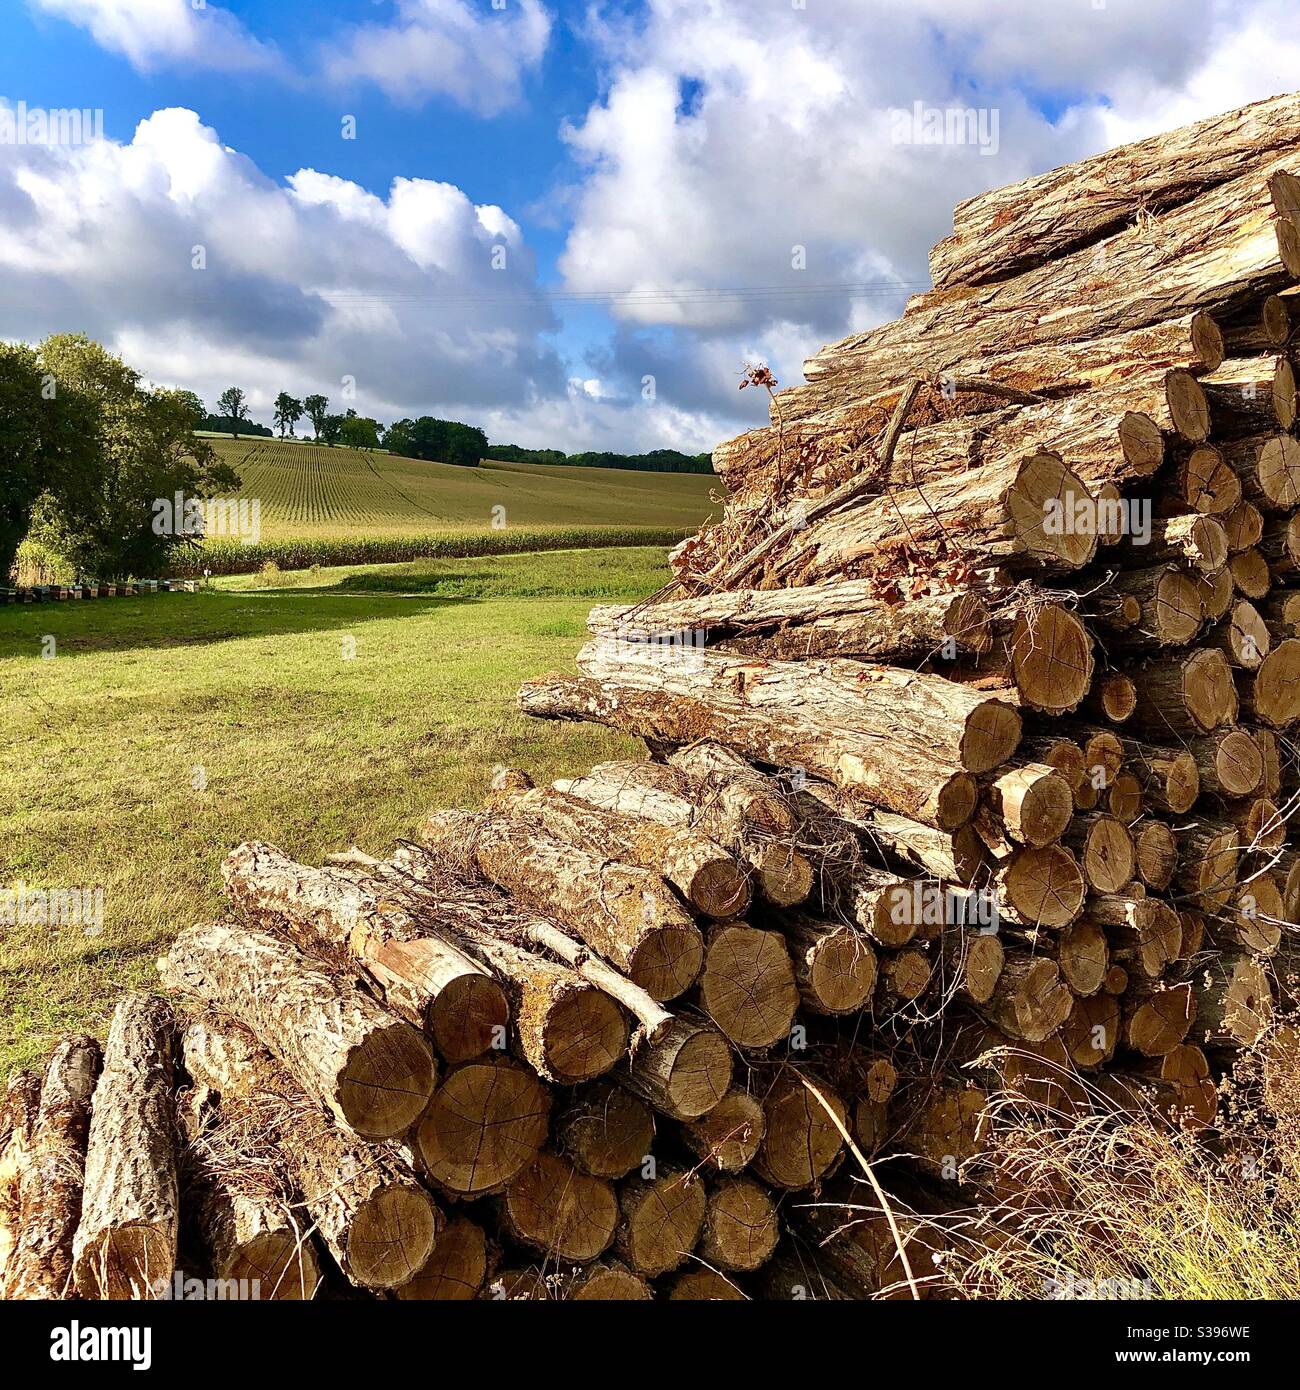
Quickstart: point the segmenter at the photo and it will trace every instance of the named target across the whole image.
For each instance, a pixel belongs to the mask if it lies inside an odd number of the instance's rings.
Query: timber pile
[[[159,967],[163,984],[188,1010],[136,995],[119,1005],[106,1047],[69,1038],[38,1075],[15,1077],[0,1113],[0,1260],[8,1296],[150,1296],[173,1275],[260,1280],[263,1298],[360,1291],[408,1299],[715,1299],[940,1296],[936,1270],[956,1246],[947,1215],[1016,1200],[980,1156],[998,1095],[1154,1114],[1171,1124],[1213,1126],[1220,1071],[1267,1030],[1276,998],[1294,1004],[1300,864],[1288,827],[1299,781],[1288,732],[1300,716],[1300,468],[1293,349],[1300,299],[1300,97],[1283,97],[968,201],[932,260],[936,285],[894,322],[818,353],[803,385],[773,397],[773,425],[722,446],[714,458],[732,493],[723,520],[677,550],[670,588],[634,608],[595,609],[576,675],[548,675],[524,687],[520,707],[539,718],[595,721],[645,740],[649,759],[606,763],[547,787],[504,768],[479,812],[438,812],[383,860],[351,848],[318,869],[259,842],[240,845],[223,865],[230,915],[183,932]]]

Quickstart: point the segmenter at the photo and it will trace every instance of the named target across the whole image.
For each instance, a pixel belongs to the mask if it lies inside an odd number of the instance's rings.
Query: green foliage
[[[325,396],[320,394],[311,394],[306,397],[303,403],[305,413],[312,422],[314,432],[317,438],[321,437],[323,424],[328,414],[329,401]]]
[[[218,412],[231,420],[234,426],[233,432],[238,435],[240,422],[247,420],[246,398],[242,388],[230,387],[222,393],[218,401]]]
[[[379,447],[382,428],[377,421],[367,417],[361,417],[350,411],[344,418],[341,425],[339,442],[348,447],[363,449],[371,449]]]
[[[171,503],[177,492],[194,501],[239,488],[238,474],[218,461],[211,447],[193,434],[193,403],[178,392],[143,388],[138,374],[105,349],[82,335],[58,335],[47,340],[39,351],[43,368],[65,389],[90,407],[84,425],[87,444],[94,451],[95,467],[78,470],[75,484],[44,493],[33,510],[31,538],[70,564],[78,574],[106,580],[164,572],[174,551],[194,541],[179,535],[175,520],[164,529],[156,525],[160,499]]]
[[[327,445],[332,446],[340,444],[345,417],[339,414],[327,414],[323,418],[317,432],[319,438]]]
[[[20,545],[29,530],[34,510],[45,493],[60,496],[85,493],[98,463],[90,399],[53,377],[37,352],[27,346],[0,344],[0,582],[8,578]]]
[[[294,427],[303,416],[305,408],[304,403],[286,392],[282,391],[277,395],[274,405],[274,418],[282,439],[286,433],[292,433]]]
[[[196,427],[199,431],[232,435],[237,438],[244,436],[274,438],[274,433],[270,428],[247,418],[237,421],[227,416],[205,415]]]
[[[585,452],[571,455],[555,450],[531,449],[518,446],[493,444],[488,446],[487,455],[493,460],[544,465],[560,465],[651,472],[714,474],[710,454],[690,456],[671,449],[661,449],[634,455],[606,452]]]
[[[451,532],[404,536],[340,538],[320,537],[245,544],[238,540],[221,538],[207,541],[201,549],[179,553],[165,573],[175,577],[198,577],[207,569],[214,575],[256,574],[269,562],[286,571],[329,566],[400,563],[425,558],[468,558],[554,550],[675,544],[691,532],[673,528],[631,527],[484,530],[477,532]]]
[[[488,451],[487,435],[480,429],[457,422],[422,416],[415,420],[404,419],[394,423],[384,437],[385,446],[392,452],[406,457],[476,468]]]

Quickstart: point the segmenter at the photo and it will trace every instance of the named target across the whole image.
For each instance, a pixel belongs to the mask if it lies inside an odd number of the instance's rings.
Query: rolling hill
[[[505,525],[530,529],[620,527],[697,528],[715,508],[709,496],[722,488],[718,479],[710,476],[487,462],[476,470],[410,459],[384,453],[261,438],[210,439],[220,458],[240,473],[242,497],[260,499],[262,538],[269,541],[294,539],[380,537],[492,528],[495,508],[504,508]]]

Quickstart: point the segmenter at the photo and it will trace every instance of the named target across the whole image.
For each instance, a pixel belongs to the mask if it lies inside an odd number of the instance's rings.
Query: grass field
[[[526,720],[513,709],[514,691],[529,676],[571,664],[593,601],[631,600],[654,590],[666,575],[662,548],[536,554],[283,575],[269,592],[253,576],[224,580],[207,592],[52,606],[0,608],[0,719],[8,735],[0,752],[0,886],[105,889],[105,923],[99,935],[74,927],[0,926],[0,1076],[47,1053],[54,1035],[77,1026],[100,1032],[119,990],[152,982],[154,957],[177,930],[221,908],[218,866],[228,847],[259,836],[311,861],[354,841],[373,851],[416,829],[423,812],[436,805],[477,804],[493,765],[515,761],[548,778],[630,750],[631,743],[594,727],[548,725]],[[56,639],[52,660],[40,656],[46,635]]]
[[[498,463],[488,462],[475,469],[407,459],[390,454],[261,438],[210,440],[220,458],[240,473],[243,497],[261,499],[262,539],[394,535],[492,527],[494,515],[508,527],[625,527],[631,525],[696,530],[713,508],[709,495],[722,486],[714,476]]]

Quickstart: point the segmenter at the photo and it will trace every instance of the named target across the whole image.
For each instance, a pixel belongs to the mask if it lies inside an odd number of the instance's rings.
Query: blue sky
[[[927,285],[926,255],[960,198],[1115,143],[1296,86],[1297,25],[1278,0],[1003,0],[590,0],[228,0],[0,0],[0,103],[104,109],[102,148],[0,148],[0,337],[27,338],[78,327],[107,341],[153,379],[214,395],[237,380],[264,419],[276,391],[341,393],[383,420],[425,411],[481,422],[493,438],[571,449],[677,447],[697,451],[763,419],[763,400],[735,389],[745,361],[767,360],[788,385],[817,346],[897,314],[908,293]],[[997,120],[989,147],[931,147],[900,139],[897,114],[915,105],[974,108]],[[345,115],[356,117],[356,140],[341,135]]]

